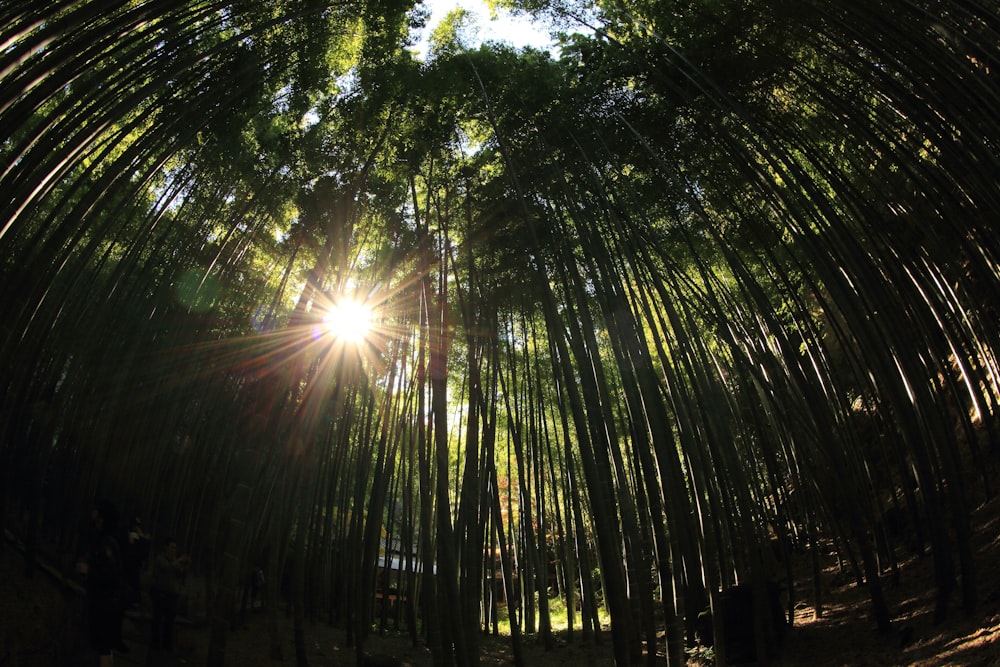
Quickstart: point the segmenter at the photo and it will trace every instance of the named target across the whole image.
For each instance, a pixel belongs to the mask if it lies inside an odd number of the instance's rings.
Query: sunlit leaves
[[[461,12],[443,23],[426,63],[407,52],[410,30],[423,19],[409,4],[287,2],[123,3],[103,13],[96,2],[23,9],[26,22],[11,27],[0,82],[3,301],[7,309],[2,331],[4,461],[27,462],[25,410],[40,394],[54,398],[63,431],[87,433],[87,489],[120,473],[103,465],[113,447],[155,458],[121,463],[163,483],[175,474],[164,451],[186,462],[184,498],[213,494],[203,507],[185,507],[192,531],[214,545],[225,496],[215,488],[254,487],[252,505],[278,553],[293,530],[312,562],[332,562],[365,580],[374,573],[358,554],[378,554],[388,526],[441,557],[453,555],[430,542],[453,518],[465,527],[462,572],[474,573],[487,541],[505,531],[518,550],[519,581],[533,581],[531,554],[551,536],[583,566],[598,551],[609,601],[631,594],[645,613],[671,591],[714,590],[754,572],[752,549],[767,527],[814,537],[849,527],[842,549],[864,549],[878,503],[905,501],[927,524],[944,583],[953,540],[963,545],[966,478],[955,454],[955,414],[963,431],[956,446],[973,461],[998,406],[995,311],[997,248],[994,230],[996,145],[990,16],[966,4],[848,3],[602,2],[599,31],[564,41],[562,56],[490,44],[468,51]],[[346,292],[377,303],[373,332],[355,345],[324,332],[322,312]],[[406,517],[329,510],[385,498]],[[564,505],[562,535],[540,516]],[[897,497],[913,474],[925,497]],[[305,526],[360,548],[305,536]],[[568,1],[554,8],[565,18],[582,7]],[[452,477],[448,472],[470,461],[483,467]],[[235,463],[260,457],[260,469]]]
[[[468,11],[462,8],[457,8],[450,11],[436,26],[429,39],[429,51],[432,58],[447,55],[454,55],[470,48],[474,39],[477,28],[473,15]]]

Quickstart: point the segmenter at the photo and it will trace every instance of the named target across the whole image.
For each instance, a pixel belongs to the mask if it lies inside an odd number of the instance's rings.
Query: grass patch
[[[554,634],[565,634],[569,629],[569,619],[565,598],[550,598],[549,603],[550,621],[551,629]],[[510,636],[510,622],[507,605],[498,605],[498,633],[505,636]],[[610,616],[606,608],[602,606],[598,608],[598,620],[602,629],[610,626]],[[579,632],[582,626],[582,614],[578,609],[574,615],[574,621],[573,632]],[[535,615],[536,625],[541,621],[536,604]],[[537,627],[527,633],[531,634],[537,631]]]

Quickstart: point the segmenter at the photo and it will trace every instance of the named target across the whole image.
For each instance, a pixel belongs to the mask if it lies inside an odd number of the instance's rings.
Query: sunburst
[[[349,298],[343,298],[332,305],[327,313],[323,318],[323,326],[326,332],[344,343],[359,344],[369,336],[372,328],[372,308],[365,303]]]

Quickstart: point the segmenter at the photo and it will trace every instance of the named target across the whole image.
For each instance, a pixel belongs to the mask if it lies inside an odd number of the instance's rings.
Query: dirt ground
[[[976,508],[973,519],[979,598],[975,614],[962,613],[956,592],[947,621],[937,625],[932,622],[934,593],[930,556],[902,561],[898,584],[887,574],[884,581],[886,597],[893,613],[893,632],[886,636],[875,633],[864,589],[850,583],[840,586],[832,554],[825,559],[823,616],[817,618],[809,600],[809,589],[804,580],[796,585],[798,602],[794,624],[778,656],[770,663],[779,667],[890,666],[1000,666],[1000,496]],[[88,650],[84,628],[83,601],[78,589],[61,582],[56,571],[39,570],[30,581],[24,575],[22,554],[8,542],[0,550],[0,667],[80,667],[98,664],[96,657]],[[115,665],[171,666],[184,664],[205,665],[209,631],[206,623],[179,619],[175,653],[155,653],[148,649],[148,608],[131,611],[124,624],[124,638],[130,652],[116,656]],[[283,610],[279,615],[284,657],[281,663],[270,660],[266,613],[250,612],[244,626],[228,634],[226,665],[253,667],[295,663],[291,621]],[[549,652],[530,637],[524,640],[525,663],[529,666],[603,667],[613,665],[608,634],[600,645],[560,642]],[[346,645],[344,632],[323,623],[307,624],[305,634],[309,664],[316,667],[335,667],[357,664],[354,650]],[[370,637],[365,649],[384,659],[370,664],[421,667],[433,664],[426,647],[413,647],[404,635],[375,636]],[[508,638],[483,636],[481,664],[487,667],[513,664]]]

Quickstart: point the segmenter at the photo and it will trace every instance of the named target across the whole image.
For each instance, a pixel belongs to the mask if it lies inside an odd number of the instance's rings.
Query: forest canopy
[[[196,548],[211,585],[212,664],[222,665],[240,574],[252,563],[289,574],[296,613],[342,622],[360,648],[373,628],[376,593],[389,583],[415,603],[399,609],[396,625],[428,642],[441,664],[476,664],[479,636],[505,607],[516,660],[521,632],[550,638],[556,600],[572,633],[592,642],[607,615],[617,665],[660,653],[679,666],[697,615],[729,587],[783,576],[787,555],[828,541],[868,589],[875,627],[891,624],[879,579],[896,557],[882,548],[890,512],[905,524],[913,549],[934,558],[936,617],[977,605],[969,509],[994,491],[983,462],[998,450],[998,323],[998,12],[995,4],[954,1],[711,0],[496,2],[552,26],[559,49],[547,51],[466,40],[461,12],[436,30],[426,58],[416,57],[413,40],[428,17],[420,2],[283,0],[8,0],[0,8],[0,522],[28,545],[28,558],[71,556],[80,539],[80,504],[107,497]],[[819,607],[819,591],[798,593]]]

